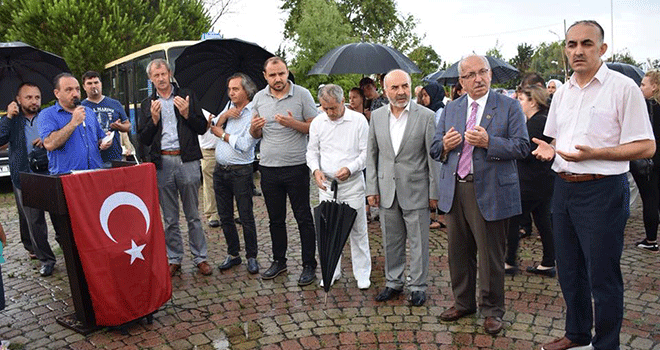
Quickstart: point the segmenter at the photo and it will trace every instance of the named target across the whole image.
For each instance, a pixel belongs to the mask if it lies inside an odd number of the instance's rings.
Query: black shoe
[[[257,188],[254,188],[253,191],[253,196],[262,196],[262,192]]]
[[[286,262],[275,260],[271,265],[265,272],[261,274],[262,278],[263,279],[267,280],[272,279],[276,277],[280,274],[287,271],[287,269]]]
[[[660,250],[659,249],[657,241],[653,242],[650,242],[646,239],[645,239],[635,244],[637,247],[642,248],[647,250],[656,252]]]
[[[49,264],[45,264],[44,266],[43,264],[39,271],[40,275],[44,277],[50,276],[53,274],[54,266],[54,265]]]
[[[250,274],[255,274],[259,272],[259,265],[256,259],[257,258],[248,258],[247,261],[247,269]]]
[[[505,275],[511,276],[515,276],[519,271],[518,267],[516,266],[513,266],[509,267],[505,267]]]
[[[376,297],[375,300],[381,302],[385,301],[390,300],[396,297],[402,292],[401,290],[397,290],[389,287],[387,287],[379,293]]]
[[[239,225],[243,225],[242,224],[239,217],[238,217],[234,218],[234,220],[235,224]]]
[[[410,300],[409,300],[411,305],[414,306],[421,306],[425,303],[426,299],[426,295],[424,291],[413,291],[411,294]]]
[[[219,220],[213,220],[209,221],[208,225],[213,228],[216,228],[220,226],[220,224]]]
[[[303,270],[298,281],[298,285],[301,286],[305,286],[310,284],[314,281],[316,280],[315,269],[314,267],[307,265],[303,267]]]
[[[545,276],[553,278],[556,276],[556,271],[555,267],[553,267],[549,269],[540,269],[537,267],[527,267],[526,272],[544,276]]]
[[[223,263],[219,265],[219,269],[222,271],[227,270],[234,266],[240,265],[242,261],[240,257],[234,257],[230,255],[228,256],[227,256]]]

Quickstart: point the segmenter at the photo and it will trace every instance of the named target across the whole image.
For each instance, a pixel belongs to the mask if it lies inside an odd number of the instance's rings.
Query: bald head
[[[411,78],[405,71],[399,69],[390,71],[384,78],[385,92],[391,105],[395,108],[405,108],[409,103],[411,95]]]

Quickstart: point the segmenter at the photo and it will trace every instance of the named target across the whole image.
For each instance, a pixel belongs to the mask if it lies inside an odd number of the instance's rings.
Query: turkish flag
[[[97,325],[106,326],[120,325],[152,313],[170,299],[172,293],[164,235],[159,206],[155,167],[153,163],[66,175],[61,178],[72,226],[73,234],[90,292]]]

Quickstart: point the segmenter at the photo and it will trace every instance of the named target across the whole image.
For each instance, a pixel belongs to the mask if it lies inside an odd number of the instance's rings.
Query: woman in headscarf
[[[550,96],[551,99],[552,97],[558,88],[562,86],[562,82],[556,79],[551,79],[547,82],[546,87],[547,92]]]

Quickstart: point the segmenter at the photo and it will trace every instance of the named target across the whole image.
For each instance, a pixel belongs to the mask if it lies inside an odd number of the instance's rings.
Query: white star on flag
[[[144,258],[142,254],[142,251],[146,245],[147,244],[145,244],[138,246],[136,244],[132,239],[131,242],[132,246],[131,249],[130,249],[123,251],[131,256],[131,260],[130,264],[132,265],[133,262],[138,258],[144,260]]]

